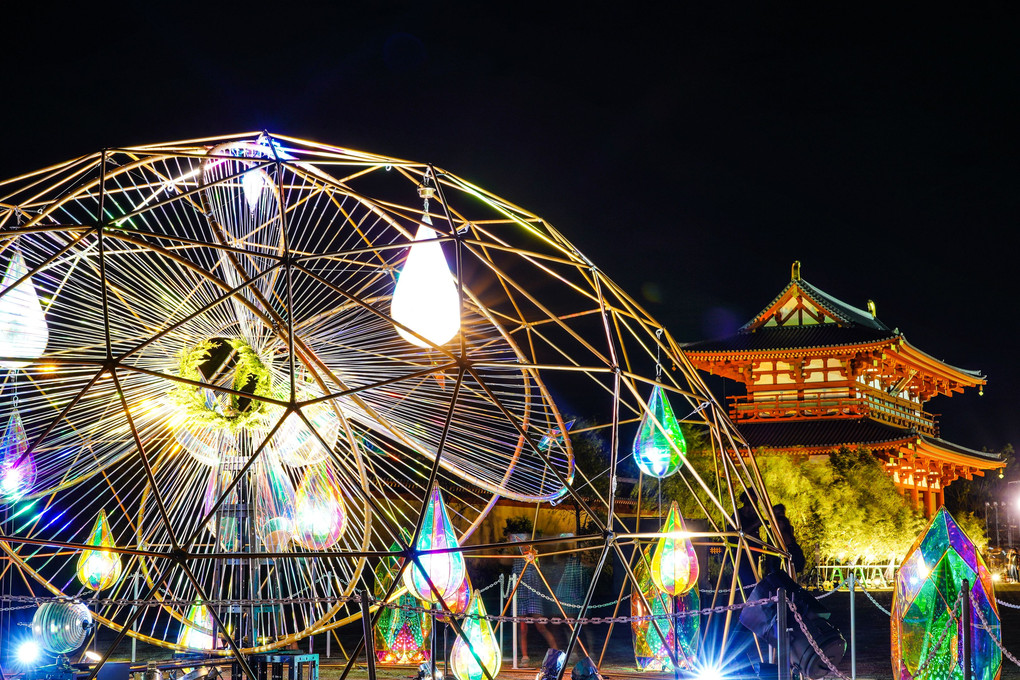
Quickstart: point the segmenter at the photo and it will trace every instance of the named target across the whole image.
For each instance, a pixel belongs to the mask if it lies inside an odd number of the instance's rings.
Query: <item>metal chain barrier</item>
[[[1020,609],[1020,604],[1016,604],[1012,603],[996,598],[996,602],[1000,605],[1013,609]]]
[[[522,581],[520,585],[528,589],[533,593],[546,600],[555,603],[559,601],[537,590],[527,583]],[[596,605],[590,605],[588,609],[596,609],[608,607],[624,601],[631,597],[629,594],[617,601],[616,600]],[[580,609],[583,605],[564,602],[559,602],[560,605],[566,608]]]
[[[812,647],[815,652],[823,661],[832,673],[842,680],[852,680],[849,676],[838,670],[834,664],[823,651],[811,635],[806,626],[792,599],[787,599],[787,605],[798,624],[802,632]]]
[[[993,629],[989,624],[977,602],[972,590],[968,594],[971,601],[971,607],[972,611],[976,612],[983,628],[989,635],[999,649],[1002,655],[1007,658],[1016,665],[1020,667],[1020,661],[1003,646],[1000,639],[1001,635],[1001,626],[999,636],[992,634]]]
[[[862,587],[860,589],[874,605],[878,609],[886,615],[891,617],[891,612],[882,605],[873,597],[871,593]]]
[[[771,602],[777,602],[778,598],[774,596],[770,598],[672,614],[652,614],[641,616],[593,617],[578,618],[518,616],[487,615],[483,617],[465,614],[455,614],[455,618],[483,618],[495,622],[513,622],[518,621],[531,624],[537,623],[558,625],[563,624],[597,625],[601,624],[616,623],[624,624],[634,622],[644,622],[656,619],[674,620],[680,618],[707,615],[714,613],[724,613],[728,611],[738,611],[746,607],[759,606]],[[401,605],[393,603],[383,605],[390,608],[419,613],[435,613],[435,610],[417,605]]]
[[[815,596],[814,595],[815,599],[820,600],[830,596],[837,592],[840,588],[840,586],[836,586],[831,590],[819,595]]]
[[[702,593],[729,593],[734,589],[721,589],[717,590],[709,589],[698,589]],[[740,587],[734,590],[745,591],[750,590],[757,586],[757,584],[751,584],[751,585]]]

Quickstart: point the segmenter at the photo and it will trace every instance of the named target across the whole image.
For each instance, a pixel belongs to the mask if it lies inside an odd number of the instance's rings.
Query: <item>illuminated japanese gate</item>
[[[980,372],[958,368],[938,360],[909,343],[899,329],[891,329],[878,319],[874,303],[869,300],[866,311],[846,304],[801,279],[799,262],[793,264],[791,281],[770,304],[731,337],[692,343],[684,347],[690,360],[699,369],[743,383],[747,394],[730,398],[730,415],[752,447],[806,455],[827,454],[844,446],[867,448],[884,462],[898,489],[930,517],[943,502],[945,488],[958,477],[968,479],[1005,466],[997,454],[976,451],[939,438],[936,417],[923,409],[927,401],[937,395],[949,396],[986,383]]]

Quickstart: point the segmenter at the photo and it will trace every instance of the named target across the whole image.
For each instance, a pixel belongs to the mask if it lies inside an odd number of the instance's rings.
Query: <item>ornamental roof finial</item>
[[[801,264],[799,260],[793,262],[791,269],[791,280],[797,281],[801,279],[800,268]]]

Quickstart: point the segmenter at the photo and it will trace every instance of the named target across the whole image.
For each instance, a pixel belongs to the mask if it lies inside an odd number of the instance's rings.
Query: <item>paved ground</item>
[[[870,602],[862,592],[856,595],[856,641],[857,677],[863,680],[892,678],[889,617]],[[629,627],[616,626],[608,646],[602,669],[606,679],[629,678],[666,679],[673,675],[653,673],[638,674],[634,669]],[[841,630],[849,643],[850,637],[850,595],[843,590],[822,600],[831,612],[831,622]],[[1020,655],[1020,610],[1000,607],[1002,617],[1004,645]],[[509,638],[507,634],[504,668],[498,677],[516,680],[532,680],[535,676],[535,668],[515,671],[511,668]],[[322,658],[321,677],[328,680],[340,677],[343,660]],[[414,668],[380,668],[378,677],[388,679],[415,677]],[[1020,586],[1005,586],[997,592],[999,599],[1020,604]],[[1005,659],[1002,669],[1002,680],[1020,680],[1020,669]],[[876,600],[886,609],[890,608],[892,596],[891,590],[874,593]],[[165,657],[165,651],[152,649],[140,649],[139,659]],[[543,652],[545,648],[537,634],[532,642],[533,667],[539,650]],[[361,664],[347,677],[360,680],[368,677],[366,668]],[[851,670],[849,649],[847,655],[839,668],[849,675]],[[357,631],[352,627],[343,634],[347,639],[344,644],[352,644]],[[593,631],[595,640],[605,640],[606,626]],[[319,641],[315,650],[324,656],[325,646],[324,641]],[[565,629],[561,627],[554,632],[559,640],[564,636]],[[332,652],[339,653],[335,643]],[[124,654],[129,651],[126,644],[123,648]],[[307,650],[307,643],[301,647]]]

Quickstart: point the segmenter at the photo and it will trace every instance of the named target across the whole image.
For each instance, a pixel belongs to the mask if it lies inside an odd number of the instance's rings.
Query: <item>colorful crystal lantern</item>
[[[190,605],[186,618],[182,625],[178,638],[178,644],[192,649],[210,650],[215,648],[212,632],[214,625],[214,620],[206,606],[200,600]]]
[[[636,667],[643,671],[671,671],[673,667],[668,650],[674,649],[674,626],[678,620],[669,618],[658,618],[658,630],[651,621],[631,621]],[[680,613],[700,610],[700,594],[696,587],[680,598],[671,598],[660,592],[649,574],[652,555],[652,545],[648,545],[634,568],[634,573],[641,591],[650,606],[652,615],[673,615],[676,605]],[[698,648],[700,625],[700,616],[685,616],[679,619],[679,654],[682,669],[690,665],[684,659],[694,659]],[[640,597],[631,596],[631,617],[643,617],[649,613]]]
[[[301,546],[310,550],[324,550],[336,544],[343,534],[346,524],[346,513],[336,476],[327,462],[308,467],[296,495],[295,531],[294,540]]]
[[[462,629],[463,635],[458,637],[452,648],[450,661],[451,669],[457,680],[486,680],[482,665],[494,679],[498,676],[502,660],[502,655],[490,621],[486,617],[486,611],[481,597],[476,592],[472,598],[468,614],[462,621]]]
[[[699,575],[699,565],[693,545],[689,537],[677,504],[674,500],[662,529],[663,536],[657,542],[651,563],[651,577],[658,588],[663,592],[671,596],[684,595],[696,585]]]
[[[974,602],[971,628],[972,672],[974,680],[998,680],[1001,670],[1001,655],[995,641],[1001,639],[1000,621],[994,593],[992,576],[975,546],[943,507],[937,512],[925,531],[910,548],[897,575],[891,617],[892,664],[896,680],[912,680],[922,677],[926,680],[961,679],[965,677],[961,664],[963,639],[958,620],[960,610],[957,604],[963,580],[967,580],[970,590],[964,597],[971,596]],[[988,623],[988,630],[983,627],[982,618]],[[948,628],[940,647],[939,641]]]
[[[438,602],[439,598],[452,599],[454,595],[465,579],[465,564],[463,555],[459,552],[454,552],[420,555],[421,569],[412,563],[405,572],[404,582],[410,592],[420,600],[433,603]],[[457,540],[438,486],[434,486],[425,511],[424,523],[415,548],[418,552],[423,551],[458,547]],[[438,591],[438,597],[429,586],[429,579]]]
[[[100,548],[96,550],[84,550],[77,563],[77,575],[80,581],[85,587],[95,591],[100,591],[108,588],[115,584],[122,572],[122,566],[119,554],[108,549],[116,548],[105,511],[100,510],[86,544]]]
[[[634,458],[642,473],[659,478],[667,477],[675,473],[684,462],[687,446],[679,424],[667,399],[660,386],[655,385],[650,400],[640,422],[638,433],[634,441],[633,450]]]
[[[32,455],[26,455],[28,448],[28,439],[18,409],[14,408],[10,416],[0,444],[0,502],[16,502],[29,493],[35,484],[37,475],[37,469]]]
[[[427,641],[431,630],[431,621],[429,616],[422,612],[397,608],[383,607],[374,629],[374,640],[378,663],[386,665],[418,664],[431,660]],[[380,562],[375,571],[375,584],[374,593],[377,599],[384,597],[400,565],[400,560],[394,557],[387,557]],[[396,599],[396,605],[413,607],[419,604],[411,594],[403,594]],[[395,542],[389,550],[396,552],[401,549]]]

